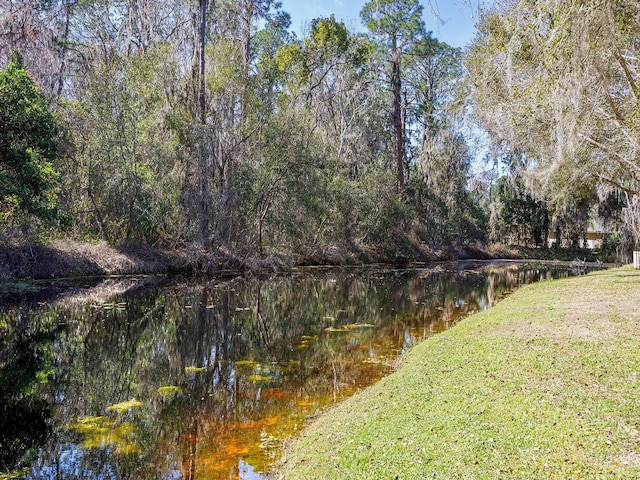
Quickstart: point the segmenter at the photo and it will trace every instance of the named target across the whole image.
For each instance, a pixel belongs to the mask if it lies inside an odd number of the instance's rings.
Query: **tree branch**
[[[625,59],[618,49],[615,55],[619,63],[623,70],[628,83],[635,96],[636,100],[640,100],[637,84],[636,83]]]
[[[581,134],[579,136],[589,144],[606,154],[611,158],[617,161],[624,170],[631,174],[631,175],[636,181],[640,182],[640,167],[605,145],[585,135]]]
[[[617,121],[622,124],[626,124],[626,120],[622,115],[616,106],[608,90],[605,94],[606,95],[607,105],[608,103],[609,107],[612,111]]]
[[[600,173],[595,173],[590,171],[589,173],[603,182],[608,184],[613,187],[628,194],[633,195],[640,195],[640,191],[635,190],[624,186],[610,178],[605,176]]]

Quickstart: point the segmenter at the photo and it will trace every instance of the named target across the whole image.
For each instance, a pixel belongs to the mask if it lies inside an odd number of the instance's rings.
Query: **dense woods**
[[[298,262],[419,259],[448,246],[493,241],[546,246],[550,234],[564,247],[584,243],[588,229],[597,223],[618,245],[635,243],[639,230],[637,135],[638,1],[566,2],[496,1],[482,11],[476,37],[464,52],[438,40],[425,27],[424,3],[417,0],[372,0],[364,5],[360,16],[367,33],[355,33],[334,17],[313,19],[300,39],[291,31],[289,16],[275,0],[194,0],[177,2],[137,0],[0,1],[0,96],[1,112],[0,235],[4,245],[60,237],[130,246],[177,248],[196,244],[210,252],[232,257],[283,255]],[[471,163],[478,155],[471,142],[482,131],[488,132],[495,169],[471,175]]]

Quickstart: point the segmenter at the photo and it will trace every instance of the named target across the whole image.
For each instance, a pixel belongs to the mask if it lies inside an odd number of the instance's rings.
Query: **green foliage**
[[[265,27],[257,32],[253,41],[253,46],[256,58],[257,73],[252,79],[255,85],[253,103],[258,111],[264,111],[266,115],[270,115],[278,102],[278,98],[281,92],[280,83],[282,79],[291,69],[291,60],[287,59],[286,46],[292,43],[291,35],[282,24],[269,22]],[[286,49],[281,53],[280,48]]]
[[[100,72],[86,79],[82,99],[69,105],[68,112],[74,123],[75,161],[63,172],[68,185],[78,221],[76,225],[86,232],[114,243],[124,241],[149,244],[169,242],[177,227],[177,202],[179,190],[173,171],[179,146],[171,131],[165,127],[161,111],[165,104],[162,94],[163,82],[173,80],[171,66],[165,49],[157,48],[130,60],[116,59],[109,65],[103,65]],[[179,126],[175,113],[168,123]]]
[[[345,64],[355,69],[362,65],[366,60],[370,46],[350,34],[343,22],[338,22],[333,15],[329,18],[317,18],[312,21],[310,34],[301,42],[290,42],[280,47],[276,55],[276,62],[283,77],[288,80],[286,84],[293,95],[301,93],[301,89],[306,89],[307,96],[311,95],[309,91],[317,88],[330,73],[334,75],[340,64]]]
[[[236,176],[236,183],[241,195],[244,228],[250,243],[256,246],[261,252],[264,245],[278,249],[286,245],[296,244],[311,235],[316,221],[320,218],[320,200],[323,196],[317,193],[322,187],[320,164],[313,150],[308,147],[314,140],[304,116],[298,117],[282,117],[263,126],[261,144],[262,161],[255,165],[248,165],[241,169]]]
[[[276,63],[279,70],[286,77],[288,77],[301,84],[308,76],[309,74],[308,68],[304,60],[303,46],[296,42],[284,45],[280,48],[278,50],[276,54]]]
[[[607,236],[603,239],[603,243],[601,249],[601,255],[602,261],[612,263],[616,262],[620,262],[623,257],[623,253],[621,250],[623,243],[623,237],[621,233],[615,233]]]
[[[430,186],[421,178],[413,176],[407,186],[406,193],[409,204],[413,210],[423,226],[421,240],[433,245],[442,246],[454,243],[482,242],[486,240],[487,234],[487,215],[473,195],[465,190],[464,183],[453,182],[449,187],[454,187],[450,192],[450,196],[442,195],[435,184]]]
[[[18,53],[14,55],[4,71],[0,73],[0,224],[11,222],[21,211],[45,220],[52,220],[57,217],[58,211],[54,203],[55,189],[58,177],[54,164],[61,155],[61,147],[59,141],[60,128],[46,101],[39,91],[33,79],[26,73]]]
[[[521,180],[513,180],[505,176],[499,179],[496,186],[497,218],[497,224],[494,220],[494,229],[493,233],[494,239],[504,241],[509,244],[529,246],[544,245],[546,241],[549,224],[549,216],[544,203],[533,198],[526,190]]]
[[[321,52],[321,56],[326,60],[330,58],[335,58],[347,52],[350,42],[349,33],[343,22],[337,22],[333,14],[329,19],[317,18],[312,21],[310,36],[305,39],[307,49]]]
[[[361,18],[369,31],[379,35],[388,35],[392,36],[401,35],[411,35],[411,33],[421,30],[423,26],[422,16],[423,8],[418,0],[372,0],[365,4],[360,14]]]

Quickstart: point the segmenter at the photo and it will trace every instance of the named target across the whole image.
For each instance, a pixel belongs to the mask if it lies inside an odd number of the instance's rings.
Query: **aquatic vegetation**
[[[256,361],[250,360],[242,360],[238,361],[235,361],[234,364],[237,367],[250,367],[254,368],[261,364],[260,363]]]
[[[360,323],[356,324],[351,324],[345,325],[342,327],[351,330],[356,329],[360,329],[375,328],[375,325],[368,323]]]
[[[29,470],[25,468],[24,469],[17,471],[9,473],[4,474],[0,474],[0,480],[21,480],[27,477]]]
[[[324,331],[329,332],[348,332],[350,329],[343,326],[344,327],[328,327],[324,329]]]
[[[180,393],[182,393],[182,389],[178,386],[168,385],[169,386],[164,386],[157,389],[157,392],[164,398],[172,398],[176,395]]]
[[[82,439],[80,447],[87,450],[100,449],[111,449],[115,454],[122,455],[140,454],[140,447],[136,441],[136,426],[129,422],[123,422],[104,416],[87,416],[82,417],[68,428],[73,432],[79,434]]]
[[[266,383],[270,382],[275,381],[275,377],[266,375],[253,374],[255,375],[250,375],[248,378],[249,381],[255,383]]]
[[[123,413],[130,410],[140,408],[143,404],[139,401],[134,398],[127,401],[112,405],[106,408],[107,412]]]
[[[360,329],[364,329],[375,328],[375,325],[368,323],[354,323],[338,326],[333,326],[324,328],[324,331],[329,332],[348,332],[352,330]]]

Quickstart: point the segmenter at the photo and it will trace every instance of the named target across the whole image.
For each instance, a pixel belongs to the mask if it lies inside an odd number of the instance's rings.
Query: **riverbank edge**
[[[46,245],[0,246],[0,282],[122,275],[187,274],[203,274],[217,276],[239,275],[245,273],[270,273],[290,271],[294,267],[314,265],[321,266],[338,266],[379,264],[406,265],[426,262],[471,259],[485,260],[500,259],[572,260],[580,257],[594,262],[595,258],[589,250],[556,251],[548,249],[532,249],[516,248],[498,245],[466,244],[451,245],[441,248],[422,248],[404,252],[369,249],[350,250],[338,247],[312,252],[304,256],[274,253],[259,255],[252,251],[236,252],[224,250],[209,251],[198,244],[187,245],[180,248],[164,249],[121,247],[110,245],[105,242],[89,243],[67,240],[58,240]]]
[[[640,291],[640,272],[624,267],[573,278],[541,282],[521,288],[487,311],[468,317],[453,328],[421,342],[404,357],[401,369],[318,416],[287,448],[275,477],[279,480],[399,478],[405,480],[431,478],[640,478],[640,353],[640,315],[637,298]]]

